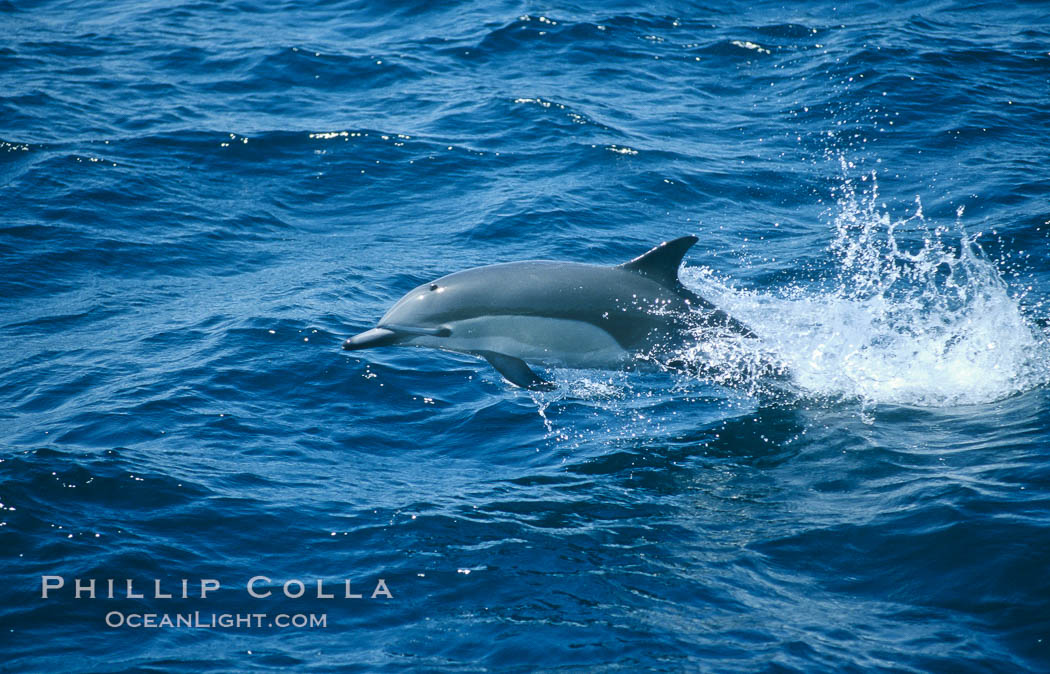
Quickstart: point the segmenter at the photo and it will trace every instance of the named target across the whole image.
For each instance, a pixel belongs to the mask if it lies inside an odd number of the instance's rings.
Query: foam
[[[760,340],[706,340],[689,353],[698,362],[715,361],[754,389],[770,363],[788,373],[795,394],[805,397],[859,398],[862,402],[934,407],[988,403],[1045,385],[1050,379],[1048,336],[1032,326],[1021,311],[1021,294],[1013,294],[995,265],[962,226],[962,208],[951,228],[927,221],[918,198],[912,215],[895,221],[879,202],[876,176],[872,174],[857,182],[844,176],[832,222],[835,234],[828,251],[833,264],[829,275],[810,284],[767,291],[746,292],[736,289],[706,268],[683,268],[682,281],[749,326],[760,336]]]

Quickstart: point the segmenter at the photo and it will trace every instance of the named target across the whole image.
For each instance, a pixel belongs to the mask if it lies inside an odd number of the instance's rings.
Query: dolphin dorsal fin
[[[669,288],[677,288],[679,284],[678,275],[678,270],[685,254],[698,240],[697,236],[689,235],[669,241],[664,242],[638,257],[620,265],[619,268],[634,272],[646,277]]]

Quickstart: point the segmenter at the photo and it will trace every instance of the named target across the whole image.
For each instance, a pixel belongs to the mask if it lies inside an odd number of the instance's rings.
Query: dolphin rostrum
[[[510,383],[533,390],[549,390],[554,386],[534,372],[525,361],[553,367],[620,369],[652,362],[675,366],[675,353],[696,327],[709,326],[747,337],[755,336],[749,329],[682,285],[677,273],[685,252],[698,240],[696,236],[685,236],[659,245],[631,261],[612,267],[570,262],[526,261],[490,265],[457,272],[420,286],[406,294],[381,318],[376,327],[345,340],[343,349],[352,350],[391,345],[423,346],[482,356]]]

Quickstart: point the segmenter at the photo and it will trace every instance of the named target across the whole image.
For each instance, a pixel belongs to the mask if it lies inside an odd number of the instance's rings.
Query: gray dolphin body
[[[750,330],[680,284],[677,272],[686,251],[698,240],[692,235],[665,242],[627,263],[612,267],[570,262],[528,261],[489,265],[454,273],[411,290],[384,315],[376,327],[345,340],[342,348],[352,350],[391,345],[423,346],[476,355],[485,358],[505,379],[522,388],[547,390],[553,385],[532,371],[526,361],[552,367],[622,369],[654,361],[674,365],[675,352],[690,338],[690,329],[702,325],[716,326],[742,336],[754,337]]]

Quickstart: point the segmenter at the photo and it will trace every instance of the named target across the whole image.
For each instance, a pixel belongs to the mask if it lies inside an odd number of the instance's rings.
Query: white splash
[[[838,195],[838,211],[833,220],[835,237],[830,247],[836,270],[822,287],[789,287],[773,293],[736,291],[703,267],[683,269],[683,281],[753,329],[759,340],[713,340],[696,350],[697,363],[713,360],[723,368],[735,366],[747,381],[773,363],[785,370],[799,396],[859,398],[864,403],[886,403],[932,407],[988,403],[1047,384],[1050,379],[1050,352],[1047,335],[1033,328],[1021,313],[1019,296],[1012,296],[995,265],[982,254],[975,237],[967,235],[958,220],[952,228],[930,225],[917,198],[914,215],[895,221],[879,204],[875,174],[863,177],[861,192],[847,175]]]

